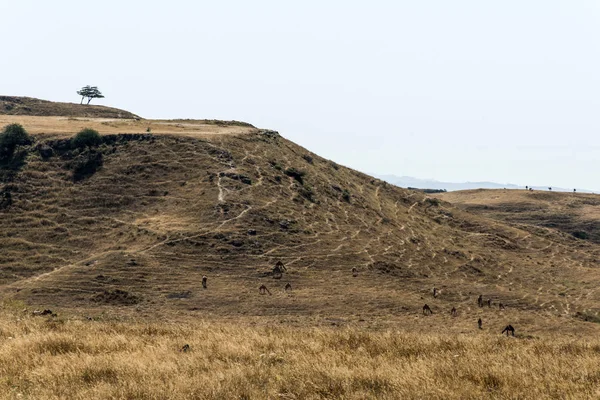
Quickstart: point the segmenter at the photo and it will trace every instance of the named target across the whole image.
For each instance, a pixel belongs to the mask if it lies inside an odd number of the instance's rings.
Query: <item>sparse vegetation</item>
[[[304,182],[303,180],[306,173],[293,167],[289,167],[291,168],[287,168],[284,172],[286,175],[291,177],[297,181],[301,184],[305,183]]]
[[[99,168],[103,166],[103,157],[102,153],[88,149],[84,151],[75,157],[69,164],[73,172],[73,180],[77,182],[91,176],[96,173]]]
[[[304,154],[302,157],[307,163],[312,164],[313,164],[313,158],[312,156],[308,154]]]

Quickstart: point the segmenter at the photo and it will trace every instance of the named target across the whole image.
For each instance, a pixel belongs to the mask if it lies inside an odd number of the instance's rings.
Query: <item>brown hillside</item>
[[[449,201],[463,209],[483,216],[510,223],[523,229],[531,230],[531,227],[551,228],[574,236],[600,244],[600,196],[595,194],[577,193],[567,193],[543,191],[509,190],[482,190],[457,191],[436,195],[440,198]]]
[[[0,115],[50,116],[80,117],[93,118],[133,119],[139,119],[138,116],[130,112],[110,107],[95,105],[84,105],[73,103],[68,103],[54,102],[27,97],[5,96],[0,96]]]
[[[556,230],[515,226],[473,214],[418,192],[401,189],[324,159],[272,132],[233,124],[163,122],[168,132],[147,134],[143,125],[127,127],[126,134],[114,134],[124,127],[98,124],[106,139],[97,150],[73,149],[65,134],[37,134],[35,143],[27,149],[26,162],[19,170],[6,172],[0,189],[8,199],[0,212],[0,290],[5,299],[14,299],[71,314],[99,315],[110,312],[121,316],[186,318],[194,317],[277,322],[288,324],[329,324],[371,327],[391,326],[420,331],[478,332],[475,321],[482,317],[484,331],[498,332],[509,322],[523,335],[553,332],[596,333],[598,317],[599,247]],[[287,266],[282,279],[275,279],[270,269],[280,260]],[[475,302],[480,294],[493,300],[492,307],[479,308]],[[423,317],[421,307],[429,303],[435,315]],[[273,295],[259,295],[259,285],[265,284]],[[85,169],[100,160],[102,165],[93,172]],[[34,118],[25,127],[39,132]],[[208,276],[208,289],[202,289],[201,276]],[[450,317],[450,308],[457,307],[458,317]],[[434,286],[441,291],[437,299],[432,296]],[[292,291],[282,290],[289,281]],[[508,308],[498,311],[500,301]]]

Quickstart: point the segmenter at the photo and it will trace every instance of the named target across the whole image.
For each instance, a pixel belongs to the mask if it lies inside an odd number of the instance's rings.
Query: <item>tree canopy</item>
[[[81,103],[82,105],[85,98],[87,98],[88,99],[87,104],[89,104],[93,98],[104,98],[105,96],[99,91],[98,87],[88,85],[84,87],[76,93],[83,97],[82,98]]]

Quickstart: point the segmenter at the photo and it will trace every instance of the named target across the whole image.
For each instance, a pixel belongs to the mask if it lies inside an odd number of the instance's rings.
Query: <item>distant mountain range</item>
[[[507,183],[503,184],[492,182],[465,182],[461,183],[449,182],[445,182],[429,179],[422,179],[406,176],[384,175],[379,175],[375,174],[374,176],[387,182],[394,185],[405,188],[430,189],[453,191],[461,190],[480,189],[525,189],[525,186]],[[556,187],[552,187],[553,191],[571,192],[574,189]],[[548,190],[549,186],[530,186],[535,190]],[[577,192],[588,193],[592,193],[592,191],[584,189],[577,188]]]

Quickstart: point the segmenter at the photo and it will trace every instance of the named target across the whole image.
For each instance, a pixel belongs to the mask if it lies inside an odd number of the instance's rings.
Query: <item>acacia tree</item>
[[[86,98],[88,99],[87,104],[89,104],[93,98],[104,98],[105,96],[101,93],[97,87],[93,86],[93,87],[88,85],[84,87],[76,93],[82,96],[81,103],[79,104],[83,104],[83,100]]]

